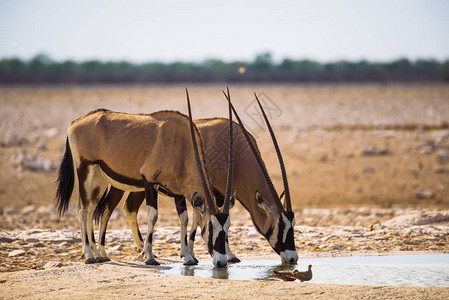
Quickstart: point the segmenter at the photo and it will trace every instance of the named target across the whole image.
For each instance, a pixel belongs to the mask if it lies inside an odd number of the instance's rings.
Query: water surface
[[[430,254],[426,255],[367,256],[335,257],[311,258],[301,258],[296,266],[286,266],[280,265],[280,260],[245,260],[237,264],[231,264],[223,268],[214,268],[210,261],[204,261],[195,266],[185,266],[181,263],[169,264],[164,273],[189,276],[239,280],[279,280],[272,277],[273,271],[291,271],[295,269],[306,272],[308,264],[312,264],[313,278],[311,282],[318,283],[335,284],[370,285],[405,286],[422,286],[449,287],[449,254]]]

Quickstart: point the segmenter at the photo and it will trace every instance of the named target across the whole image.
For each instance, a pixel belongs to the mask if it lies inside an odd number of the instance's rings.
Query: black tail
[[[67,138],[66,144],[66,148],[58,173],[58,178],[56,182],[58,186],[55,198],[56,205],[58,210],[58,216],[60,217],[64,214],[67,209],[74,186],[74,175],[73,160],[71,151],[69,143]]]
[[[108,190],[110,189],[106,189],[95,210],[93,215],[95,223],[98,224],[100,220],[100,219],[104,212],[106,208],[107,199],[109,195]]]

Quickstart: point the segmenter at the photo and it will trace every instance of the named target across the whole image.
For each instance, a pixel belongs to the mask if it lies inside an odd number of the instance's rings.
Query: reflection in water
[[[314,268],[312,283],[371,285],[379,285],[426,286],[449,287],[449,254],[435,254],[430,255],[371,256],[359,257],[337,257],[305,258],[300,260],[298,266],[292,265],[279,265],[279,260],[249,260],[236,264],[229,264],[225,267],[215,269],[209,261],[200,262],[197,266],[183,266],[181,262],[167,265],[169,269],[162,272],[168,274],[237,280],[281,280],[272,277],[275,270],[281,272],[291,272],[295,269],[305,271],[310,263]]]
[[[276,259],[276,264],[272,264],[272,261],[263,260],[259,261],[253,260],[255,261],[246,261],[236,264],[229,264],[225,267],[214,267],[207,262],[201,262],[197,265],[193,266],[185,266],[177,263],[169,265],[171,268],[164,273],[173,274],[179,274],[185,276],[194,276],[221,279],[244,279],[267,280],[278,280],[272,277],[275,271],[292,271],[295,269],[295,265],[288,264],[280,265]]]
[[[200,268],[197,266],[182,266],[180,269],[180,275],[187,276],[197,276],[204,277],[203,274],[208,269],[204,268]],[[208,277],[214,278],[217,279],[229,279],[229,273],[227,265],[226,267],[214,267],[207,273],[211,273]]]
[[[181,268],[181,275],[188,276],[195,276],[195,268],[192,266],[183,266],[185,267]]]
[[[228,266],[224,267],[214,267],[212,270],[212,278],[219,279],[229,279],[229,275]]]

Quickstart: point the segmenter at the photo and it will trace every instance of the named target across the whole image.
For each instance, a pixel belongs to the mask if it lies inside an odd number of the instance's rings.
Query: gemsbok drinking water
[[[230,224],[229,213],[231,199],[232,171],[232,159],[228,167],[227,193],[222,208],[217,207],[206,169],[203,142],[198,130],[192,120],[189,96],[186,89],[189,117],[174,111],[162,111],[150,114],[130,114],[114,112],[102,109],[93,111],[69,124],[65,153],[59,171],[56,199],[59,215],[63,215],[67,209],[74,185],[75,174],[79,183],[79,194],[78,209],[85,263],[103,262],[109,260],[103,248],[97,249],[93,232],[93,214],[101,198],[106,196],[109,185],[119,190],[131,192],[144,192],[148,209],[148,230],[145,243],[146,264],[158,264],[152,252],[152,237],[153,229],[158,217],[157,202],[157,191],[176,197],[178,207],[185,207],[185,199],[189,199],[193,207],[201,218],[203,237],[215,266],[225,266],[227,262],[225,242]],[[184,245],[182,251],[186,264],[195,264],[196,260],[189,254],[188,246]],[[228,152],[232,152],[231,144]]]
[[[279,254],[283,263],[296,263],[298,259],[294,239],[294,227],[295,223],[286,173],[284,164],[278,144],[268,119],[256,95],[257,101],[262,112],[271,136],[279,159],[284,185],[284,192],[280,197],[276,191],[263,161],[255,139],[248,132],[234,109],[238,122],[233,124],[241,127],[234,130],[234,140],[244,139],[245,143],[239,143],[240,149],[233,147],[238,154],[234,158],[235,164],[233,186],[236,191],[236,198],[248,211],[256,228],[267,240],[276,253]],[[215,149],[215,152],[226,155],[226,159],[229,161],[228,151],[230,140],[223,137],[221,133],[229,131],[229,120],[224,118],[208,118],[194,121],[199,130],[202,137],[205,149]],[[125,196],[124,209],[135,240],[139,250],[142,251],[144,243],[137,222],[137,213],[144,198],[144,193],[130,193]],[[113,211],[124,195],[124,191],[113,188],[103,200],[96,212],[98,219],[101,215],[100,236],[104,236],[108,221]],[[206,167],[209,171],[213,191],[217,200],[223,202],[225,192],[224,188],[227,177],[225,173],[214,167],[214,153],[210,153],[212,157],[206,156]],[[201,221],[201,217],[195,209],[189,241],[190,254],[194,257],[193,246],[197,226]],[[229,262],[239,262],[238,258],[234,255],[226,241],[226,250]],[[226,97],[231,105],[229,91]],[[104,248],[104,237],[100,243]],[[283,205],[280,198],[284,198],[284,205]],[[178,209],[178,213],[184,211]],[[184,244],[184,238],[180,242]],[[175,197],[175,202],[179,201]]]

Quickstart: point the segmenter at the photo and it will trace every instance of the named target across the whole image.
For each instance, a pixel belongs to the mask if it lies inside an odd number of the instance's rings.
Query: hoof
[[[190,260],[188,261],[183,263],[183,265],[189,266],[192,265],[197,265],[198,263],[199,262],[195,259],[196,260]]]
[[[152,259],[146,260],[145,259],[145,264],[148,265],[160,265],[159,261],[158,263],[153,257]]]
[[[105,258],[101,257],[97,257],[99,258],[95,258],[96,262],[98,263],[102,263],[106,261]]]
[[[95,259],[97,260],[97,262],[99,263],[108,262],[112,260],[107,257],[100,257]]]
[[[96,259],[94,258],[89,258],[85,260],[85,264],[92,264],[97,263]]]
[[[242,261],[236,257],[234,257],[230,259],[229,258],[228,263],[238,263]]]

